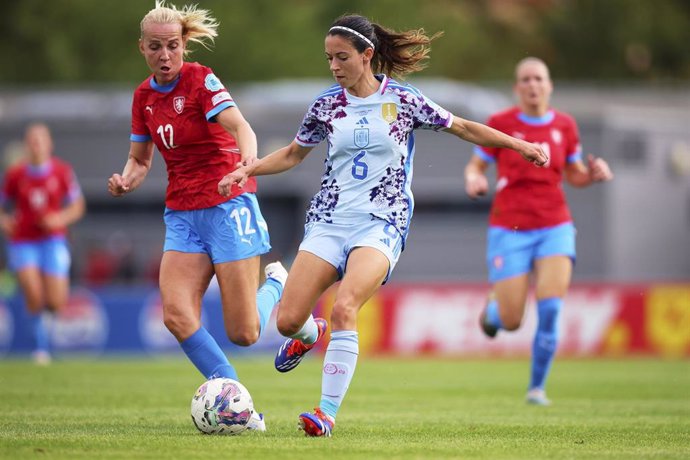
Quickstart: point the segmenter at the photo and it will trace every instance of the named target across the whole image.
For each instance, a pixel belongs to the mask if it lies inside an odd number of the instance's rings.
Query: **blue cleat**
[[[335,424],[334,419],[320,410],[320,408],[315,408],[314,413],[302,413],[299,417],[299,427],[304,431],[306,436],[317,437],[330,437]]]
[[[301,361],[306,353],[314,347],[321,339],[324,335],[328,327],[326,320],[321,318],[314,318],[318,328],[318,333],[316,341],[311,344],[305,344],[297,339],[288,338],[280,348],[275,358],[275,368],[280,372],[287,372],[295,368]]]
[[[479,323],[482,330],[485,335],[490,338],[494,338],[497,334],[498,328],[489,323],[487,316],[486,309],[485,307],[480,315]]]

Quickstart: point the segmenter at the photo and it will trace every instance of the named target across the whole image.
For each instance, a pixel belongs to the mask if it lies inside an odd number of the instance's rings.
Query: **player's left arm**
[[[580,160],[568,163],[565,168],[565,178],[568,183],[575,187],[585,187],[597,182],[607,181],[613,179],[613,174],[607,162],[602,158],[589,154],[587,157],[587,166]]]
[[[242,164],[246,166],[255,162],[257,158],[257,140],[254,132],[250,125],[245,119],[237,106],[233,106],[223,110],[216,115],[216,121],[227,131],[231,134],[236,141],[240,151]]]
[[[544,166],[548,161],[548,156],[539,145],[530,143],[513,137],[480,123],[470,121],[454,116],[452,124],[446,131],[451,133],[462,139],[475,144],[487,147],[496,147],[510,149],[516,151],[526,160],[538,166]]]

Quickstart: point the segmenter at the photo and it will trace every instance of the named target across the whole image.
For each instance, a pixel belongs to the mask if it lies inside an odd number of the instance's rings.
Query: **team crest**
[[[562,134],[560,130],[554,128],[554,129],[551,130],[551,136],[555,144],[560,144],[562,140]]]
[[[173,106],[175,111],[179,114],[181,114],[184,108],[185,101],[185,97],[183,96],[178,96],[173,99]]]
[[[382,110],[381,114],[383,119],[389,124],[392,124],[397,118],[397,107],[395,103],[384,103],[382,106]]]
[[[369,130],[366,128],[358,128],[354,130],[354,142],[357,147],[361,149],[367,147],[369,144]]]

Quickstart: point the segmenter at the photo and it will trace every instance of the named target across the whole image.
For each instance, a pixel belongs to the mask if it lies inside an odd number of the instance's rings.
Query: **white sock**
[[[333,331],[325,356],[322,377],[322,392],[320,404],[321,410],[335,419],[336,414],[344,398],[355,371],[358,355],[358,333],[354,331],[343,331]]]
[[[317,340],[318,336],[318,327],[312,315],[311,314],[301,329],[295,334],[290,336],[290,338],[301,340],[300,341],[305,344],[313,344]]]

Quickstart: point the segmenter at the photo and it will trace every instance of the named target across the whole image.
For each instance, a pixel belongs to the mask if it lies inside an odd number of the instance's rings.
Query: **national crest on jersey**
[[[355,97],[336,84],[318,96],[307,111],[296,137],[296,143],[311,148],[325,139],[329,144],[320,190],[313,198],[307,214],[307,222],[350,223],[354,219],[381,219],[393,225],[404,238],[407,234],[414,203],[410,186],[415,147],[413,130],[417,128],[438,130],[451,126],[453,115],[425,97],[414,87],[400,84],[384,75],[378,75],[380,86],[377,92],[365,98]]]
[[[166,85],[158,85],[152,75],[136,89],[132,109],[132,131],[130,139],[135,142],[153,141],[166,162],[169,180],[166,195],[166,206],[175,210],[201,209],[217,205],[244,192],[256,191],[256,179],[250,179],[249,187],[241,189],[234,187],[230,197],[222,197],[217,192],[217,184],[223,176],[235,169],[235,164],[241,160],[235,139],[214,120],[221,111],[235,106],[234,100],[211,69],[196,63],[184,63],[177,80]]]

